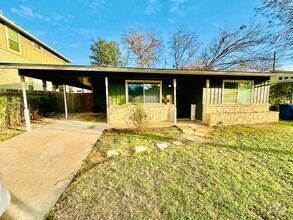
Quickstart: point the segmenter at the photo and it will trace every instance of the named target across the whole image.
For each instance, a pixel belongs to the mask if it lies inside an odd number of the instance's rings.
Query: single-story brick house
[[[106,68],[86,66],[74,66],[23,64],[0,64],[0,68],[17,68],[20,76],[25,76],[50,81],[57,84],[65,84],[87,89],[91,89],[93,93],[93,110],[96,112],[107,112],[107,117],[108,125],[119,123],[125,123],[125,118],[131,108],[133,108],[137,103],[141,103],[148,115],[151,122],[170,122],[176,124],[177,119],[182,118],[186,118],[199,120],[209,125],[226,124],[246,124],[278,121],[279,117],[279,113],[269,111],[269,105],[268,101],[270,84],[269,85],[270,76],[278,76],[278,73],[239,72],[217,71],[206,71],[163,69],[119,68]]]

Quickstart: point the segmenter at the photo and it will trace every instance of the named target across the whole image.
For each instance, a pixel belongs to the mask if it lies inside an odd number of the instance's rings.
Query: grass
[[[23,125],[8,127],[10,128],[6,128],[1,131],[0,132],[0,142],[8,139],[18,135],[26,131],[26,129],[25,124],[21,124]],[[33,129],[42,126],[46,125],[53,122],[54,121],[50,118],[38,117],[37,119],[31,120],[31,125]]]
[[[293,189],[292,168],[293,122],[279,122],[281,123],[249,126],[223,126],[213,130],[209,134],[210,142],[198,144],[186,141],[183,146],[173,146],[164,151],[158,151],[153,144],[160,141],[168,142],[173,141],[173,136],[177,136],[181,133],[175,128],[154,131],[147,135],[140,135],[126,131],[122,132],[117,131],[105,132],[89,155],[80,172],[65,191],[47,217],[49,219],[191,219],[292,219],[292,199]],[[141,154],[132,153],[133,146],[140,142],[151,148],[148,153]],[[126,153],[122,156],[109,159],[104,157],[105,151],[116,148]]]
[[[149,130],[148,134],[141,134],[133,132],[130,130],[124,130],[120,131],[118,130],[114,130],[106,131],[102,137],[99,140],[97,144],[98,150],[106,154],[107,151],[116,149],[124,155],[128,155],[129,153],[133,152],[135,147],[145,145],[151,151],[157,150],[156,144],[166,140],[172,140],[181,134],[180,130],[175,127],[170,128],[154,129]]]
[[[2,132],[0,132],[0,142],[15,136],[21,133],[21,131],[13,129],[11,129],[7,130],[9,129],[6,130]]]

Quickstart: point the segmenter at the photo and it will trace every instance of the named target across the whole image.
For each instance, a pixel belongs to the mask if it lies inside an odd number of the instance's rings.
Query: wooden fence
[[[0,90],[0,130],[7,127],[18,125],[22,123],[24,119],[23,112],[23,99],[21,90],[11,90],[7,89],[5,90]],[[30,113],[30,117],[35,118],[38,116],[43,116],[47,114],[52,112],[57,113],[64,113],[64,96],[63,92],[54,92],[32,91],[27,91],[27,97]],[[92,93],[66,93],[68,112],[71,113],[76,113],[92,111]]]
[[[69,113],[75,113],[88,112],[92,111],[92,93],[68,93],[66,94],[67,104],[67,108]],[[55,93],[52,93],[52,101],[53,111],[56,112],[60,113],[60,112],[64,113],[64,96],[63,92],[59,92]]]

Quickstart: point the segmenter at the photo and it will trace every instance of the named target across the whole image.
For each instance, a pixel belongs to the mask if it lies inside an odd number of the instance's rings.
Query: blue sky
[[[72,60],[72,64],[77,64],[88,65],[90,61],[89,57],[91,53],[90,50],[91,39],[103,38],[107,40],[116,40],[122,47],[121,36],[127,29],[132,28],[143,30],[153,27],[160,33],[166,43],[168,34],[183,24],[186,28],[196,30],[199,36],[199,40],[203,44],[210,42],[211,38],[217,33],[217,29],[223,27],[237,27],[243,24],[249,23],[255,14],[254,8],[261,6],[261,0],[110,0],[57,0],[0,0],[0,10],[2,10],[3,15],[17,24],[67,57]],[[169,68],[173,65],[172,61],[166,55]]]

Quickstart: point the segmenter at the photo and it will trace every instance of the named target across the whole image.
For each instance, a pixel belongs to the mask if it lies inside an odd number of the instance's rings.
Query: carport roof
[[[93,78],[112,77],[146,77],[144,78],[155,77],[170,78],[194,76],[217,76],[250,77],[293,76],[293,72],[281,72],[277,71],[271,72],[251,72],[229,71],[212,71],[177,69],[159,69],[137,68],[121,68],[99,67],[88,66],[66,65],[33,64],[26,64],[0,63],[0,69],[18,69],[19,75],[30,77],[53,82],[59,84],[65,84],[88,89],[91,88],[91,82]]]

